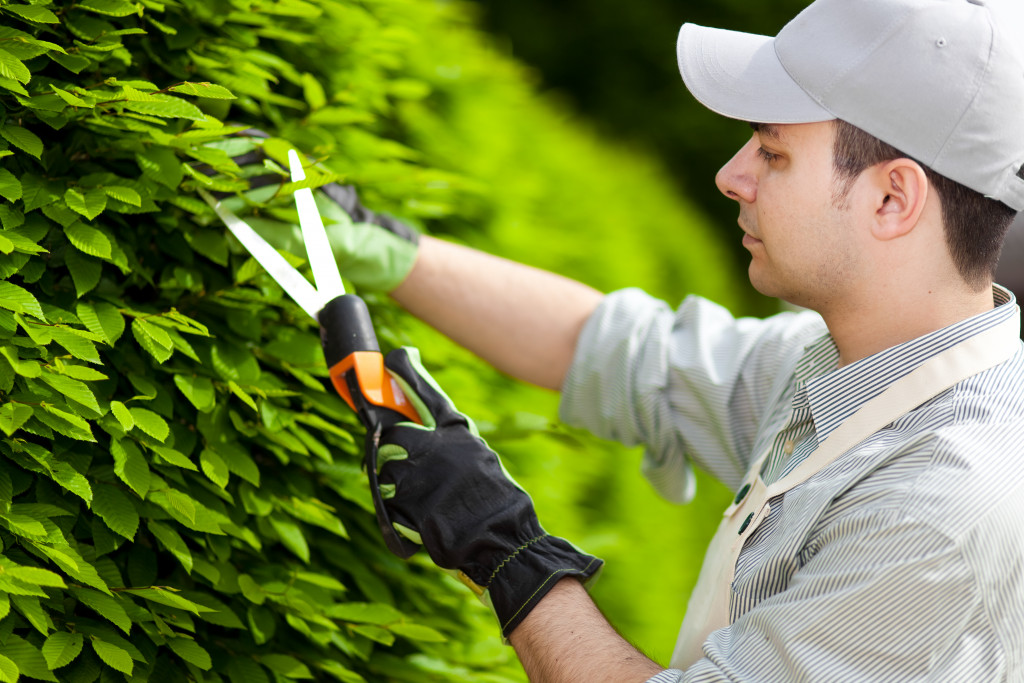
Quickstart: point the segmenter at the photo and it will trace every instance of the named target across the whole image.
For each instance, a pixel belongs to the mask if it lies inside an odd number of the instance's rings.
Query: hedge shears
[[[199,193],[247,250],[298,305],[319,323],[322,345],[332,384],[337,392],[356,413],[366,429],[364,464],[367,472],[379,527],[388,548],[400,557],[407,558],[417,550],[417,545],[397,534],[384,507],[377,480],[377,449],[383,428],[401,421],[422,422],[400,387],[385,369],[383,356],[365,302],[355,294],[347,294],[335,261],[324,225],[310,188],[301,188],[294,193],[303,238],[316,284],[316,288],[251,227],[201,188]],[[295,149],[288,152],[291,180],[296,183],[305,179],[305,172]]]

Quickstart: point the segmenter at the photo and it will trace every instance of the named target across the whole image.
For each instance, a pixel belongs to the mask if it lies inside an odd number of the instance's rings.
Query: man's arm
[[[662,671],[661,667],[638,651],[615,631],[597,608],[580,582],[574,578],[565,578],[560,581],[508,637],[532,683],[562,683],[570,681],[614,681],[618,683],[642,682]]]
[[[604,297],[600,292],[571,279],[454,244],[422,236],[415,265],[406,280],[391,293],[396,301],[414,315],[501,370],[513,376],[547,388],[560,389],[571,362],[577,339],[584,323]]]

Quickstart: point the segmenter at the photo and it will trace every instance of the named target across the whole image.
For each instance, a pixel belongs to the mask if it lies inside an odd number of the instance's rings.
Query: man
[[[542,531],[528,499],[408,349],[391,352],[386,363],[425,422],[392,427],[381,436],[380,479],[392,523],[490,604],[533,681],[957,680],[1024,681],[1024,350],[1018,338],[1020,313],[1011,294],[991,284],[1001,242],[1015,213],[1024,209],[1024,24],[1010,0],[817,0],[773,38],[684,25],[677,53],[684,82],[699,100],[720,114],[752,123],[752,137],[715,178],[720,191],[737,202],[751,281],[760,291],[812,310],[762,320],[736,320],[711,302],[689,297],[676,313],[636,289],[604,295],[573,281],[437,240],[401,238],[372,225],[332,238],[345,272],[369,271],[406,308],[511,375],[563,392],[562,417],[606,437],[646,445],[644,472],[662,495],[683,502],[693,494],[693,462],[738,491],[707,556],[669,669],[662,669],[620,638],[591,602],[584,587],[601,562]]]

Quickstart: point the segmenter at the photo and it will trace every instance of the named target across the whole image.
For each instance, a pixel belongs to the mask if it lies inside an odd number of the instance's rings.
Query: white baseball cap
[[[684,24],[677,42],[678,65],[686,86],[698,100],[716,113],[746,121],[775,124],[820,122],[839,118],[860,128],[941,174],[1019,211],[1024,210],[1024,178],[1019,177],[1024,158],[1024,0],[816,0],[773,37]]]

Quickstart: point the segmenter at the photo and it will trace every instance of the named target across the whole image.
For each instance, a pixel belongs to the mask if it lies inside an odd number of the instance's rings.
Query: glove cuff
[[[602,559],[583,553],[563,538],[547,535],[543,535],[518,548],[495,569],[482,599],[489,602],[499,621],[503,638],[507,640],[509,635],[562,577],[575,576],[586,585],[593,580],[603,564]]]

